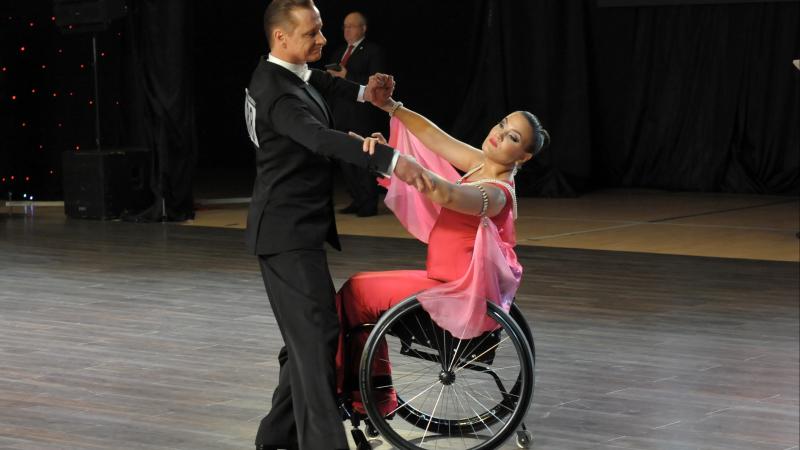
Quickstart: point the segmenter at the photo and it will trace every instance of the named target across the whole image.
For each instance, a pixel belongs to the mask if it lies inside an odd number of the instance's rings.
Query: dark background
[[[522,195],[569,196],[602,187],[639,187],[677,190],[780,194],[797,194],[800,147],[800,73],[790,63],[800,55],[800,1],[600,8],[596,0],[437,0],[318,0],[330,52],[342,43],[341,23],[347,11],[362,10],[369,18],[368,38],[384,46],[398,84],[395,97],[460,138],[478,145],[494,122],[510,111],[523,108],[537,114],[552,136],[552,145],[516,177]],[[155,149],[167,178],[180,169],[176,184],[192,183],[189,167],[198,167],[198,174],[252,173],[253,157],[243,120],[243,92],[260,55],[267,53],[261,21],[266,1],[129,0],[129,14],[99,35],[103,136],[106,147],[144,145]],[[39,0],[0,7],[0,198],[33,193],[40,199],[58,199],[61,194],[61,152],[94,149],[90,35],[61,35],[52,19],[52,2]],[[168,104],[181,116],[170,139],[154,140],[153,105]]]
[[[716,4],[750,3],[763,3],[763,1],[753,0],[598,0],[597,2],[599,7],[620,7],[643,6],[681,5],[693,5]],[[770,0],[775,1],[795,2],[797,0]]]

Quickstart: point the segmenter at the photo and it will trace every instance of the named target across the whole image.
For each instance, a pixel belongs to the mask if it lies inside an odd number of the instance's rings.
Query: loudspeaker
[[[132,148],[100,151],[74,152],[69,151],[62,154],[62,168],[65,214],[72,218],[106,219],[118,218],[124,210],[137,211],[147,208],[153,200],[150,184],[151,151],[145,149]]]
[[[112,20],[122,17],[128,12],[124,0],[54,0],[53,14],[57,25],[65,32],[69,33],[99,31],[105,30]]]

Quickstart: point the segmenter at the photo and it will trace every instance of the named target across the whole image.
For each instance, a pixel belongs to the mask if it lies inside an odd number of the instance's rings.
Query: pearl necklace
[[[517,201],[514,187],[508,182],[492,178],[482,179],[471,182],[464,183],[463,180],[464,180],[482,168],[484,164],[480,164],[466,173],[459,179],[457,180],[455,184],[460,185],[475,185],[483,183],[493,183],[501,185],[507,189],[511,193],[512,202],[513,218],[516,220],[518,216],[517,205]]]

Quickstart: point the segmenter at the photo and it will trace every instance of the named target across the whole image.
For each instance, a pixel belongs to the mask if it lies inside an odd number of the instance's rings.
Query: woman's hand
[[[374,155],[376,143],[386,145],[387,141],[383,135],[379,132],[373,133],[370,137],[364,138],[357,134],[358,133],[350,132],[348,134],[363,141],[362,146],[363,151],[370,154],[370,155]]]

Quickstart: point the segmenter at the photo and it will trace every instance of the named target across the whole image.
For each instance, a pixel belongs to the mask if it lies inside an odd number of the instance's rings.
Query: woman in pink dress
[[[549,135],[534,115],[525,111],[514,112],[501,119],[490,131],[479,149],[453,138],[427,119],[389,98],[381,108],[392,115],[392,139],[396,145],[395,133],[399,130],[414,136],[417,142],[466,175],[454,180],[429,170],[423,174],[424,186],[418,186],[419,193],[441,208],[427,236],[416,236],[428,242],[426,270],[402,270],[356,273],[342,287],[336,297],[344,337],[336,358],[340,393],[349,392],[354,410],[363,413],[358,386],[358,364],[363,347],[370,330],[360,325],[375,323],[382,314],[407,297],[460,280],[470,268],[476,243],[476,232],[482,220],[490,219],[498,229],[499,239],[506,243],[515,264],[513,219],[517,217],[513,177],[518,168],[548,144]],[[380,406],[381,412],[390,412],[397,406],[395,393],[391,390]],[[385,143],[384,137],[378,133],[364,139],[364,151],[371,152],[377,142]],[[376,372],[388,375],[390,371],[388,364]],[[456,178],[456,172],[447,167]]]

